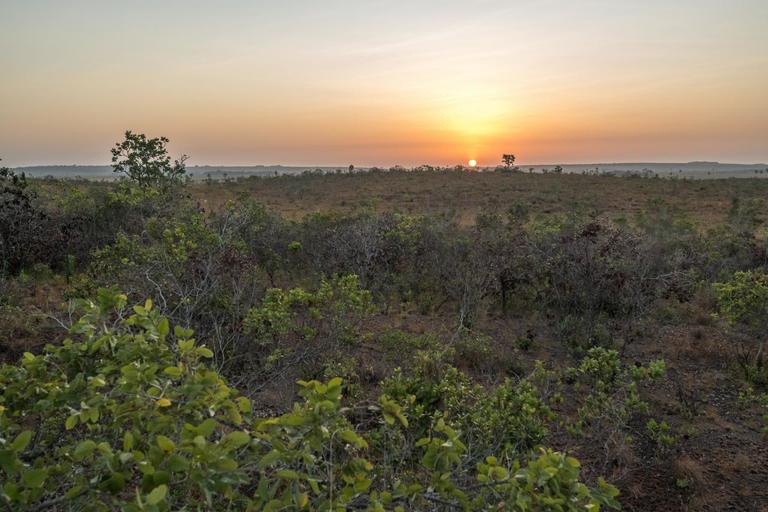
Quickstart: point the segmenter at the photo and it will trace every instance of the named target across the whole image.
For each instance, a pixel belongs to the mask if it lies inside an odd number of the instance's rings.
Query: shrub
[[[68,502],[75,508],[83,506],[99,510],[125,506],[127,510],[162,509],[184,500],[189,493],[211,504],[215,493],[227,494],[243,480],[232,457],[251,439],[242,429],[242,414],[250,409],[249,401],[241,397],[201,361],[213,355],[209,349],[195,344],[191,331],[177,327],[172,332],[168,321],[157,313],[150,302],[134,308],[134,314],[120,320],[127,297],[102,289],[97,300],[81,302],[85,314],[71,329],[72,336],[60,346],[48,346],[42,355],[25,354],[19,365],[0,367],[0,423],[3,433],[0,452],[5,479],[2,496],[6,503],[20,509],[41,509]],[[135,490],[134,498],[126,498],[122,493],[126,486]]]
[[[0,499],[11,510],[38,510],[56,508],[97,510],[158,511],[185,509],[290,510],[427,510],[446,503],[463,510],[539,509],[557,504],[560,510],[597,510],[601,505],[618,509],[617,490],[600,479],[596,490],[580,482],[578,461],[547,449],[526,464],[519,461],[501,462],[491,454],[474,470],[467,470],[467,449],[457,431],[440,418],[413,447],[421,454],[416,471],[400,474],[397,483],[389,488],[378,476],[388,471],[366,455],[382,453],[382,446],[374,448],[347,416],[350,410],[341,407],[342,380],[299,382],[304,400],[282,416],[254,420],[251,404],[204,362],[214,354],[205,346],[196,344],[191,330],[172,325],[147,301],[128,314],[125,295],[102,288],[95,300],[80,302],[84,315],[71,327],[71,336],[60,346],[48,345],[42,355],[25,354],[18,365],[0,365],[0,472],[3,476]],[[384,428],[410,429],[410,423],[397,403],[383,396],[377,406],[367,407],[379,417],[372,422]]]
[[[768,323],[768,274],[760,270],[735,272],[729,281],[713,284],[721,314],[730,324],[740,324],[757,333],[764,334]]]
[[[575,391],[580,395],[579,406],[573,419],[568,418],[568,430],[577,435],[599,435],[601,431],[625,431],[632,414],[647,412],[649,405],[641,396],[641,385],[657,381],[666,374],[666,363],[662,360],[656,360],[643,365],[638,364],[630,366],[622,364],[617,351],[597,346],[589,350],[578,366],[566,370],[564,375],[567,381],[573,384]]]
[[[288,369],[302,365],[305,372],[313,373],[327,360],[342,355],[344,346],[359,341],[361,322],[374,311],[370,292],[361,288],[356,275],[338,275],[329,280],[323,279],[318,289],[312,292],[299,288],[286,290],[278,288],[268,289],[261,305],[250,310],[244,321],[245,328],[253,337],[252,353],[244,356],[261,365],[265,371],[264,380],[271,375],[283,373]]]
[[[522,381],[515,383],[509,380],[489,391],[471,382],[467,376],[454,367],[446,366],[436,373],[422,366],[412,370],[409,377],[398,371],[382,383],[382,392],[400,403],[407,403],[406,410],[418,432],[426,432],[435,419],[441,418],[453,428],[462,431],[464,440],[477,460],[491,453],[508,457],[526,455],[543,441],[548,432],[546,425],[551,418],[551,412],[538,395],[536,388],[530,382]]]
[[[585,349],[595,344],[604,344],[615,331],[628,337],[633,325],[646,314],[658,295],[656,280],[648,278],[649,270],[640,238],[629,233],[592,222],[559,229],[554,233],[538,232],[537,249],[544,259],[537,269],[539,288],[539,299],[557,319],[561,338],[577,348]]]
[[[768,325],[768,274],[760,270],[751,271],[735,272],[729,281],[713,284],[720,312],[725,319],[731,324],[745,329],[748,334],[756,339],[733,343],[732,351],[737,363],[741,369],[744,377],[750,384],[763,386],[768,385],[768,366],[765,361],[764,350]]]
[[[48,216],[36,202],[36,196],[30,189],[24,175],[18,175],[6,168],[0,168],[0,275],[15,275],[24,267],[46,259],[47,254],[59,237],[52,225]]]

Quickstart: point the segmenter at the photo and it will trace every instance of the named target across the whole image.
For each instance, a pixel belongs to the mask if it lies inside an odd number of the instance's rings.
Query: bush
[[[0,168],[0,275],[14,275],[27,266],[46,259],[47,254],[54,246],[59,237],[58,231],[52,231],[52,225],[48,216],[36,202],[36,196],[29,188],[25,175],[18,175],[6,168]]]
[[[287,290],[276,288],[268,289],[261,305],[250,310],[244,321],[245,330],[252,336],[253,343],[250,348],[240,348],[251,352],[241,356],[250,363],[246,367],[262,367],[263,375],[255,375],[258,379],[267,380],[286,373],[289,369],[298,370],[311,374],[317,372],[324,362],[342,356],[345,351],[345,347],[359,342],[361,322],[374,312],[370,292],[361,288],[356,275],[338,275],[329,280],[323,279],[317,291],[311,292],[298,287]]]
[[[300,382],[304,399],[283,416],[254,420],[251,404],[204,362],[214,354],[194,341],[191,330],[172,326],[148,301],[127,314],[126,296],[103,288],[95,301],[81,301],[84,314],[71,328],[71,336],[60,346],[48,345],[43,355],[25,354],[18,365],[0,365],[0,470],[3,476],[0,500],[12,510],[69,509],[147,511],[190,509],[287,510],[431,510],[447,504],[463,510],[538,509],[558,504],[560,510],[595,510],[602,505],[618,509],[617,490],[600,479],[597,490],[580,483],[578,460],[545,449],[526,465],[518,461],[502,462],[490,455],[471,472],[465,471],[467,450],[458,432],[440,418],[413,447],[422,454],[414,472],[399,474],[398,483],[390,488],[377,476],[388,472],[365,455],[381,453],[345,415],[350,411],[341,407],[342,380]],[[367,420],[382,429],[411,428],[398,403],[383,397],[377,407],[367,407],[380,418]]]
[[[744,329],[751,339],[732,343],[732,353],[746,381],[752,385],[764,386],[768,385],[768,365],[765,360],[764,350],[768,326],[768,274],[759,269],[754,271],[735,272],[729,281],[713,284],[720,313],[730,324]]]
[[[650,271],[640,238],[629,233],[596,223],[588,223],[563,228],[555,233],[540,232],[537,250],[543,255],[542,264],[538,266],[539,300],[556,319],[561,338],[576,348],[584,349],[611,341],[613,332],[623,334],[626,342],[633,325],[646,314],[658,295],[657,280],[648,278]]]

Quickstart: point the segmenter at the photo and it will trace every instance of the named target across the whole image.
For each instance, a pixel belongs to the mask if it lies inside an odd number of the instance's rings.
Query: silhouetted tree
[[[502,157],[502,161],[506,168],[509,168],[514,164],[515,160],[515,155],[513,154],[504,154]]]
[[[185,174],[186,170],[184,162],[189,158],[184,154],[172,163],[166,148],[169,139],[164,137],[156,138],[148,138],[143,134],[135,134],[130,130],[125,132],[125,140],[115,145],[111,152],[113,173],[123,173],[143,188],[147,188],[155,186],[166,187],[171,184],[181,182]]]

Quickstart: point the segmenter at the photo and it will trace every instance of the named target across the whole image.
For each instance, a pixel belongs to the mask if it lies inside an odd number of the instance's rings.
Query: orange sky
[[[476,158],[480,165],[495,165],[502,153],[514,152],[523,163],[714,160],[749,163],[768,160],[768,30],[768,2],[694,0],[630,2],[584,1],[387,1],[265,2],[261,1],[183,2],[34,1],[4,4],[0,25],[0,155],[6,165],[57,164],[99,164],[108,162],[110,147],[126,129],[170,137],[172,151],[191,154],[190,164],[382,165],[453,164]]]

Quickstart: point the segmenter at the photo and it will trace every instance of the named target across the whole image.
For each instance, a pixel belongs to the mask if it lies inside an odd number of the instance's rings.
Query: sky
[[[218,1],[0,0],[0,157],[5,165],[108,164],[110,149],[126,129],[171,138],[171,153],[191,155],[187,165],[419,165],[452,165],[474,159],[481,165],[496,165],[503,153],[514,153],[521,163],[668,162],[699,160],[747,163],[768,162],[768,0],[599,1],[595,0],[347,0],[222,0]]]

